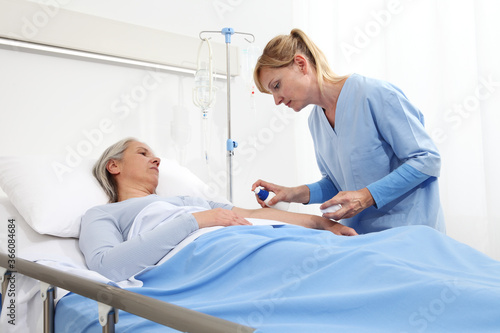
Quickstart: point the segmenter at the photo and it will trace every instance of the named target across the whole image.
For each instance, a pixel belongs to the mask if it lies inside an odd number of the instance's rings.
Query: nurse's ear
[[[307,74],[309,68],[309,64],[305,56],[299,53],[295,55],[294,59],[294,63],[303,74]]]

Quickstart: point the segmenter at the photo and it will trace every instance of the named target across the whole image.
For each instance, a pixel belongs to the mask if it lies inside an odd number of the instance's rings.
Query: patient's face
[[[130,143],[124,153],[122,160],[117,162],[119,169],[119,181],[123,181],[132,182],[138,184],[142,184],[146,186],[154,186],[154,190],[158,184],[159,170],[160,159],[156,157],[149,146],[141,142],[134,142],[136,141]]]

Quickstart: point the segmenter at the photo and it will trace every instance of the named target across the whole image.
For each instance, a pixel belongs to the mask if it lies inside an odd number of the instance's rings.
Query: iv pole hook
[[[203,37],[203,34],[225,34],[224,29],[231,29],[232,31],[232,28],[225,28],[220,31],[201,31],[199,34],[199,38],[203,40],[204,38],[208,38],[207,37]],[[247,36],[251,37],[251,40],[246,37],[243,38],[249,43],[254,43],[255,41],[255,37],[254,35],[250,33],[240,32],[234,32],[234,30],[232,34],[238,34]],[[212,37],[208,37],[209,40]]]

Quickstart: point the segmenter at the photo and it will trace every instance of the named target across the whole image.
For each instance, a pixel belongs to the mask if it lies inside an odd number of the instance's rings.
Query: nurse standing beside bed
[[[192,197],[179,197],[163,198],[155,194],[158,183],[160,160],[146,144],[131,138],[120,141],[108,148],[94,166],[93,173],[96,178],[110,199],[110,203],[92,208],[82,217],[79,244],[89,268],[115,281],[120,281],[128,278],[146,267],[154,265],[180,242],[191,233],[201,228],[221,226],[251,225],[245,218],[261,218],[285,222],[311,228],[328,230],[338,235],[357,235],[353,229],[319,216],[291,213],[269,208],[251,210]],[[136,218],[141,214],[156,214],[157,209],[162,211],[157,218],[141,217],[140,221],[149,221],[150,225],[144,226],[141,233],[134,232]],[[145,208],[156,205],[161,208],[144,212]]]
[[[313,139],[317,162],[323,177],[316,183],[294,187],[286,187],[260,180],[254,183],[252,190],[261,185],[277,195],[268,203],[272,205],[280,201],[309,204],[322,202],[321,209],[337,205],[341,206],[340,210],[322,215],[354,228],[359,233],[368,233],[405,225],[427,225],[445,233],[445,225],[439,198],[438,178],[440,170],[440,154],[424,127],[423,115],[406,97],[400,89],[390,83],[356,74],[338,77],[330,68],[323,53],[301,30],[295,29],[288,35],[277,36],[268,43],[257,63],[254,73],[254,79],[259,90],[264,93],[272,94],[277,105],[282,103],[298,112],[310,104],[314,105],[309,118],[309,127]],[[257,198],[263,207],[263,202]]]

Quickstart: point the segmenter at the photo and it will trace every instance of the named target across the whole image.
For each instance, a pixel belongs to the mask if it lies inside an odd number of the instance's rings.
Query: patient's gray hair
[[[97,180],[105,192],[109,199],[110,204],[118,201],[118,191],[116,182],[113,177],[107,169],[108,162],[111,160],[122,160],[124,152],[128,147],[131,142],[137,142],[138,140],[134,138],[130,137],[121,140],[107,148],[103,153],[99,159],[95,164],[92,170],[93,175]]]

